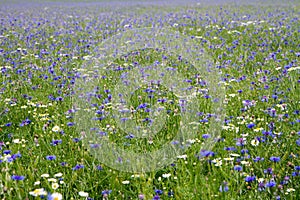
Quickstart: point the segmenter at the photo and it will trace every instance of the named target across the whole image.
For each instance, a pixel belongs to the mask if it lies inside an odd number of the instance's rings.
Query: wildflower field
[[[70,1],[13,1],[0,1],[0,199],[6,200],[45,199],[55,200],[66,199],[156,199],[185,199],[189,200],[210,199],[300,199],[300,2],[295,0],[279,1],[190,0],[186,1]]]

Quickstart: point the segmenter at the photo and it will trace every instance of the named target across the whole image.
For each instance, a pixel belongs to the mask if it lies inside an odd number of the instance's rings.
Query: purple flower
[[[199,158],[204,157],[214,156],[216,154],[214,152],[207,150],[201,150],[200,155],[199,157],[198,155]]]
[[[78,170],[84,168],[84,165],[80,164],[77,164],[76,166],[71,169],[74,170]]]
[[[229,189],[227,182],[224,182],[221,186],[220,184],[219,191],[222,192],[227,192]]]
[[[172,190],[168,192],[168,197],[174,197],[174,192]]]
[[[202,137],[203,139],[207,139],[211,137],[211,135],[209,134],[203,134]]]
[[[13,180],[20,181],[25,179],[25,177],[20,175],[12,175],[11,178]]]
[[[159,195],[155,195],[152,200],[160,200],[160,196]]]
[[[164,194],[163,193],[163,191],[158,189],[155,189],[155,194],[160,195]]]
[[[52,140],[51,145],[54,146],[55,146],[62,143],[62,140]]]
[[[297,141],[296,139],[296,143],[299,147],[300,145],[300,139],[298,139]]]
[[[12,124],[12,122],[7,123],[5,125],[6,127],[10,127]]]
[[[270,157],[270,160],[274,162],[279,162],[280,161],[280,157],[277,157],[274,156]]]
[[[295,171],[294,172],[293,171],[291,175],[294,177],[299,175],[299,173]]]
[[[251,123],[247,125],[247,128],[251,128],[255,127],[255,124],[253,123]]]
[[[271,187],[275,187],[276,186],[276,182],[273,180],[269,181],[271,182],[266,183],[266,185],[264,186],[271,188]]]
[[[103,197],[107,197],[112,191],[113,190],[104,190],[100,193],[102,193]]]
[[[261,191],[265,190],[265,184],[262,182],[261,181],[258,185],[258,190]]]
[[[254,176],[248,176],[245,178],[245,182],[249,182],[249,183],[255,180],[257,178]]]
[[[255,162],[262,161],[265,159],[263,158],[262,158],[258,156],[259,157],[253,158],[254,163]]]
[[[80,141],[80,138],[73,138],[73,140],[72,138],[73,142],[77,143],[78,142]]]
[[[234,165],[234,170],[237,171],[242,171],[242,166],[238,165],[236,165],[235,167]]]
[[[264,172],[266,174],[273,174],[273,169],[271,168],[267,168],[269,169],[265,169]]]
[[[145,198],[144,194],[139,194],[138,197],[140,200],[144,200]]]
[[[3,154],[5,154],[7,155],[11,153],[11,150],[5,150],[4,149]]]
[[[68,121],[67,126],[71,127],[69,126],[74,126],[75,123],[73,122],[69,122]]]
[[[56,156],[54,155],[49,155],[45,157],[47,158],[46,159],[51,161],[56,159]]]

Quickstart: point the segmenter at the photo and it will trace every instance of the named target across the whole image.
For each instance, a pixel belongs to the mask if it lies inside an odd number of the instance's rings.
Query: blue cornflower
[[[11,178],[13,180],[20,181],[25,179],[25,177],[20,175],[12,175]]]
[[[73,122],[69,122],[68,121],[67,126],[74,126],[75,123]]]
[[[274,156],[270,157],[270,160],[274,162],[279,162],[280,161],[280,157],[277,157]]]
[[[77,143],[78,142],[80,141],[80,138],[73,138],[73,142]]]
[[[51,145],[54,146],[55,146],[62,143],[62,140],[52,140]]]
[[[265,169],[264,172],[266,174],[273,174],[273,169],[271,168],[267,168],[269,169]]]
[[[296,143],[299,147],[300,145],[300,139],[298,139],[297,141],[296,139]]]
[[[245,179],[245,181],[250,183],[251,182],[255,180],[257,178],[254,176],[247,176]]]
[[[246,154],[250,151],[247,149],[242,149],[241,152],[241,154]]]
[[[47,158],[46,159],[51,161],[56,159],[56,156],[54,155],[49,155],[45,157]]]
[[[202,157],[206,157],[213,156],[216,154],[214,152],[207,150],[201,150],[200,155],[201,155],[200,158]]]
[[[223,182],[223,183],[224,184],[220,185],[219,190],[221,192],[227,192],[229,189],[227,182]]]
[[[20,152],[16,152],[18,153],[12,155],[11,158],[15,160],[16,158],[20,158],[22,156]]]
[[[295,166],[295,170],[296,170],[300,171],[300,166]]]
[[[238,150],[234,147],[225,147],[224,150],[229,151],[235,151]]]
[[[6,127],[10,127],[12,124],[12,122],[7,123],[5,125]]]
[[[155,195],[152,200],[160,200],[160,196],[159,195]]]
[[[273,180],[269,181],[271,182],[266,183],[266,185],[264,186],[271,188],[271,187],[275,187],[276,186],[276,182]]]
[[[113,190],[104,190],[100,193],[104,196],[102,197],[107,197],[112,191]]]
[[[258,156],[259,157],[253,158],[254,163],[255,162],[262,161],[265,159],[263,158],[262,158]]]
[[[234,170],[237,171],[242,171],[242,166],[238,165],[236,165],[235,167],[234,165]]]
[[[265,190],[265,184],[262,182],[261,181],[258,185],[258,190],[261,191]]]
[[[255,127],[255,124],[253,123],[251,123],[247,125],[247,128],[251,128]]]
[[[164,194],[163,193],[163,191],[158,189],[155,189],[155,194],[160,195]]]
[[[294,176],[298,176],[300,174],[298,172],[294,171],[294,173],[293,171],[291,175],[294,177]]]
[[[60,97],[56,97],[55,100],[56,101],[63,101],[65,99],[63,97],[59,96]]]
[[[3,154],[5,154],[7,155],[11,153],[11,150],[5,150],[4,149]]]
[[[78,170],[84,168],[84,165],[80,164],[77,164],[76,166],[71,169],[74,170]]]
[[[174,192],[172,190],[168,192],[168,197],[174,197]]]
[[[90,147],[93,148],[99,148],[100,146],[100,144],[90,144]]]
[[[203,139],[207,139],[211,137],[211,135],[209,134],[203,134],[202,137]]]

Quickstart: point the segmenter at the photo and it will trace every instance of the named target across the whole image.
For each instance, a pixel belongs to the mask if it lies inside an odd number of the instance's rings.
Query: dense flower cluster
[[[168,3],[153,1],[127,4],[122,2],[90,3],[24,3],[20,6],[12,3],[1,4],[0,17],[0,196],[6,199],[24,199],[37,198],[53,200],[68,199],[202,199],[216,199],[227,196],[236,200],[240,194],[243,198],[288,199],[300,199],[296,191],[299,187],[300,173],[300,99],[299,2],[294,1],[289,5],[277,2],[255,1],[258,6],[244,7],[237,3],[205,0],[198,3],[187,1],[174,1],[170,7]],[[125,31],[145,27],[167,28],[182,33],[185,37],[193,40],[199,52],[206,51],[214,62],[213,66],[221,75],[219,82],[212,83],[200,74],[193,74],[188,60],[178,55],[156,49],[138,49],[108,63],[111,69],[100,75],[97,71],[99,65],[88,71],[85,66],[101,56],[101,42]],[[113,96],[117,78],[125,85],[130,83],[126,78],[131,69],[138,67],[143,80],[148,80],[148,71],[157,67],[163,68],[169,73],[180,71],[187,73],[184,82],[191,85],[183,90],[196,90],[195,95],[202,102],[197,111],[197,119],[192,123],[197,131],[197,137],[186,140],[172,140],[178,127],[186,125],[180,123],[180,112],[188,112],[186,100],[175,98],[173,93],[165,89],[161,80],[150,80],[146,86],[139,82],[139,90],[132,92],[131,103],[128,107],[120,106],[126,95],[119,93],[117,97]],[[115,171],[92,157],[89,152],[103,147],[88,136],[107,138],[125,150],[145,153],[157,150],[168,141],[172,145],[183,149],[190,148],[185,154],[177,155],[172,164],[156,172],[133,174]],[[221,102],[226,114],[222,124],[222,134],[217,136],[207,128],[218,116],[210,110],[212,102],[218,102],[208,90],[210,83],[226,89],[225,100]],[[156,123],[155,116],[165,112],[166,124],[157,135],[148,135],[147,130],[127,132],[117,126],[133,119],[137,120],[138,127],[153,127]],[[93,122],[99,123],[94,127],[78,127],[74,117],[81,111],[91,113]],[[98,79],[99,84],[87,92],[75,87],[77,82]],[[74,98],[83,99],[90,103],[86,108],[73,103]],[[128,161],[120,157],[113,161],[118,165],[128,165]],[[113,118],[113,110],[123,116],[119,119]],[[114,98],[120,99],[120,104],[113,105]],[[214,147],[203,144],[217,142]],[[115,152],[110,153],[104,156],[110,158]],[[87,137],[89,141],[88,145],[83,142]]]

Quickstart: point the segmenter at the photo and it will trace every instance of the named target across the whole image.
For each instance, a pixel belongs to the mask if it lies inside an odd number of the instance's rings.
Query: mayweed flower
[[[53,132],[59,132],[60,131],[60,127],[56,125],[56,127],[55,125],[52,129]]]
[[[62,194],[58,193],[53,193],[48,195],[48,200],[62,200]]]
[[[55,182],[54,183],[53,182],[51,186],[53,190],[56,190],[59,186],[59,184]]]
[[[215,158],[217,159],[213,159],[211,162],[215,164],[215,166],[218,166],[216,167],[221,166],[222,166],[222,159],[220,158]]]
[[[123,183],[121,184],[125,184],[125,185],[130,183],[130,181],[126,180],[121,182]]]
[[[60,177],[64,174],[60,173],[56,173],[58,174],[54,174],[54,177]]]
[[[47,178],[51,175],[48,174],[42,174],[41,177]]]
[[[36,197],[39,196],[46,196],[47,194],[47,192],[42,188],[38,189],[34,189],[36,190],[29,192],[29,194]]]
[[[162,177],[164,178],[168,178],[172,175],[169,173],[167,174],[162,174]]]
[[[254,146],[258,146],[259,144],[259,140],[255,139],[253,140],[251,140],[251,145]]]
[[[81,191],[77,194],[79,194],[79,196],[84,197],[88,197],[89,194],[87,192]]]

